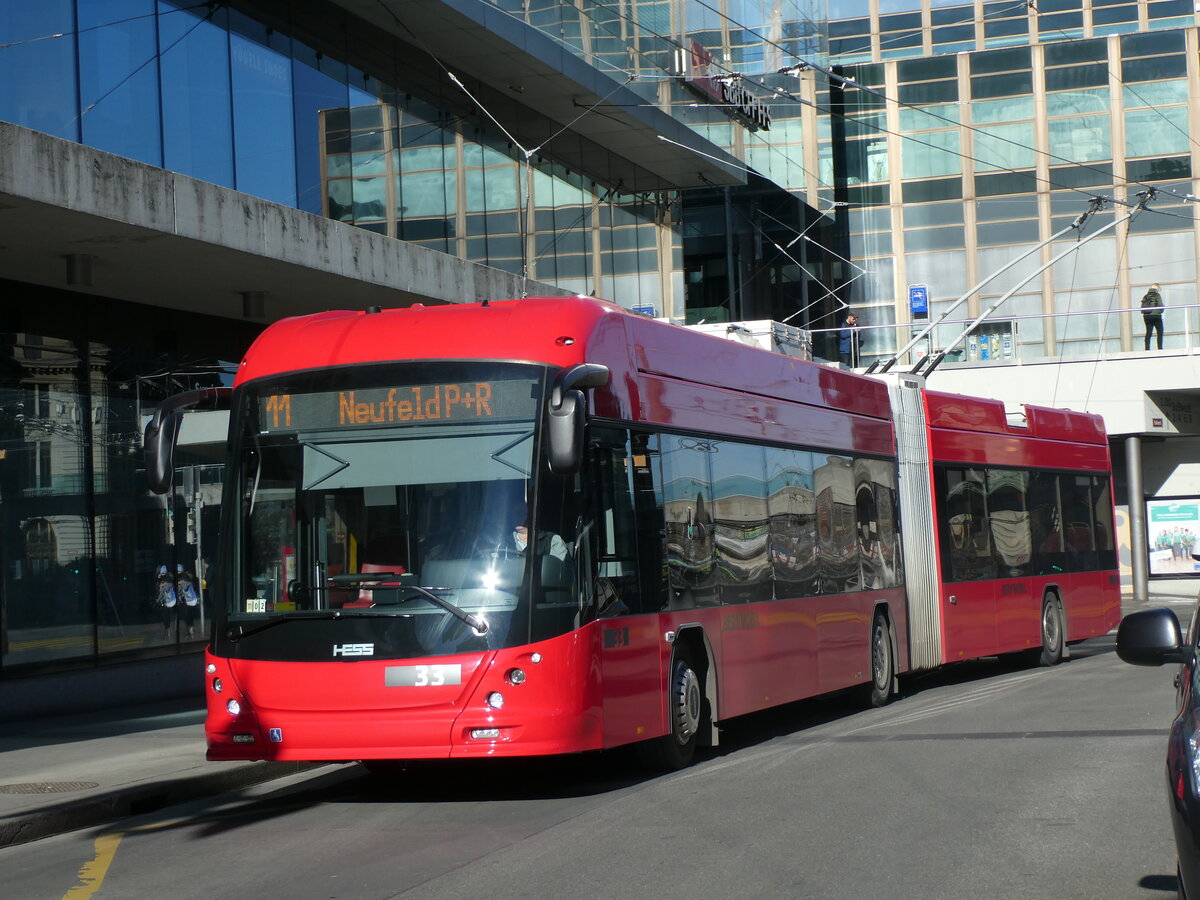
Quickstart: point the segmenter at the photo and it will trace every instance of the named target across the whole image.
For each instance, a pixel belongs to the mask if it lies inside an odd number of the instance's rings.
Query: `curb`
[[[126,817],[151,813],[170,806],[285,777],[322,766],[328,763],[286,762],[253,762],[230,770],[117,788],[107,792],[0,819],[0,848],[30,842],[54,835],[102,824]]]

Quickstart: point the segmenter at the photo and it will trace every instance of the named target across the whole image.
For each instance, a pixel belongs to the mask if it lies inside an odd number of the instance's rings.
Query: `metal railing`
[[[938,337],[955,338],[970,319],[944,321],[900,362],[909,369],[925,356],[946,350],[945,365],[1002,363],[1015,364],[1119,358],[1147,353],[1200,354],[1200,304],[1169,305],[1163,309],[1163,350],[1157,350],[1157,336],[1153,336],[1149,352],[1144,349],[1144,326],[1140,307],[1022,315],[997,315],[994,319],[984,320],[973,332],[947,348],[937,342]],[[859,368],[895,353],[928,323],[924,320],[900,324],[856,325],[852,329],[870,345],[859,352]],[[812,329],[814,358],[836,362],[836,340],[840,327]],[[1022,332],[1037,334],[1037,329],[1022,328],[1022,323],[1042,322],[1042,339],[1022,340]],[[1122,348],[1122,316],[1128,316],[1128,348]],[[1053,328],[1053,352],[1046,351],[1046,332]],[[831,348],[822,347],[824,342],[818,335],[832,334]],[[988,338],[986,350],[981,338]]]

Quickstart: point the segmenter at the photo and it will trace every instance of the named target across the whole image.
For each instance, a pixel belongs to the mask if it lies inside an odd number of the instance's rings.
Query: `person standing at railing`
[[[860,335],[857,326],[857,315],[851,311],[846,314],[838,333],[838,346],[839,362],[850,369],[859,366]]]
[[[1163,310],[1164,306],[1160,292],[1160,284],[1154,283],[1143,297],[1141,309],[1145,325],[1145,334],[1144,349],[1149,351],[1152,331],[1157,331],[1157,349],[1161,350],[1163,346]]]

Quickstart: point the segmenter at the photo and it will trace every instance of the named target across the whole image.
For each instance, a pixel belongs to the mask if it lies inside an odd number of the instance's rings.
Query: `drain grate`
[[[98,783],[83,781],[65,781],[63,782],[41,782],[6,784],[0,785],[0,794],[41,794],[62,793],[89,789],[99,787]]]

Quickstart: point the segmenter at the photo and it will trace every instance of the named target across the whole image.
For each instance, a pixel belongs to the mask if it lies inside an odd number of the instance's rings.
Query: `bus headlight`
[[[231,716],[240,716],[241,708],[239,701],[235,699],[230,699],[227,703],[227,710]]]
[[[505,677],[508,682],[515,686],[523,684],[526,679],[526,673],[521,668],[513,668],[508,671]]]
[[[487,705],[494,709],[500,709],[503,707],[505,700],[504,695],[497,691],[495,691],[488,694],[486,698]]]

